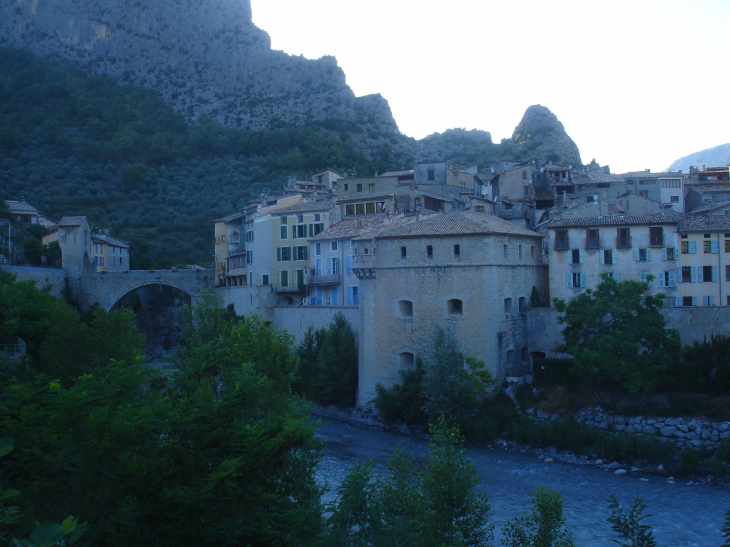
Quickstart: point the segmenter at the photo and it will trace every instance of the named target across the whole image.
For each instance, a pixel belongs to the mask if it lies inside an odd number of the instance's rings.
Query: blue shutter
[[[697,306],[698,304],[698,297],[694,296],[692,298],[692,306]]]
[[[581,272],[580,275],[580,284],[581,288],[585,288],[586,286],[586,274],[585,272]]]
[[[600,263],[601,265],[605,264],[605,253],[602,249],[599,253],[599,257]]]
[[[617,264],[617,254],[616,250],[612,250],[612,264],[615,265]]]
[[[584,262],[584,251],[583,249],[579,249],[579,264],[583,264]]]
[[[667,260],[667,250],[666,248],[662,248],[662,260],[665,261]]]
[[[697,252],[697,245],[695,241],[690,241],[689,244],[689,254],[696,254]]]
[[[665,279],[664,272],[659,272],[657,275],[659,282],[659,286],[660,288],[664,288],[665,286]]]
[[[638,262],[639,260],[639,251],[638,249],[634,249],[634,260]]]
[[[646,250],[646,259],[647,261],[651,261],[651,250],[652,249],[648,248]]]
[[[278,248],[277,249],[277,261],[281,261],[282,259],[282,248],[280,247]]]
[[[674,271],[669,271],[668,274],[669,287],[676,287],[676,272]]]
[[[346,259],[346,274],[348,275],[352,275],[352,256],[347,256]]]
[[[719,241],[718,241],[714,240],[716,241],[711,241],[711,253],[716,254],[720,253],[719,252]]]
[[[718,267],[716,266],[712,266],[712,282],[717,282],[718,280]]]
[[[620,276],[619,272],[614,272],[613,275],[613,279],[617,282],[621,281],[620,280]]]
[[[676,271],[676,279],[678,283],[681,283],[682,281],[682,275],[681,268],[677,268]]]
[[[573,287],[572,280],[572,276],[571,272],[567,272],[566,275],[566,285],[568,288],[572,288]]]
[[[697,279],[699,283],[703,283],[704,281],[704,273],[703,268],[702,266],[698,266],[697,269]]]

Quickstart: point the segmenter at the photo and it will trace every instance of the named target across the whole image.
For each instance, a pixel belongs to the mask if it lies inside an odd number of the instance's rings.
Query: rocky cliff
[[[315,124],[337,131],[355,130],[381,134],[397,134],[398,130],[386,100],[379,95],[355,97],[334,57],[310,60],[271,50],[269,34],[253,25],[250,0],[156,0],[150,3],[131,0],[8,0],[0,4],[0,43],[30,50],[41,55],[75,60],[94,73],[107,74],[121,82],[137,83],[158,91],[166,101],[192,120],[204,113],[227,125],[255,129],[294,125]]]
[[[571,164],[575,166],[581,165],[580,153],[576,144],[567,134],[562,123],[558,119],[548,108],[540,105],[533,105],[527,109],[522,119],[513,132],[512,141],[516,157],[535,159],[541,162],[551,161],[565,165]]]

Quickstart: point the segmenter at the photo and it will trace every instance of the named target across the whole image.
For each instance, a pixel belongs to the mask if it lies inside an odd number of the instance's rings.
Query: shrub
[[[425,422],[425,415],[422,409],[423,402],[422,387],[422,382],[425,371],[421,357],[417,356],[414,370],[399,370],[402,380],[402,384],[396,384],[389,389],[379,383],[376,386],[376,395],[374,402],[380,416],[387,424],[396,421],[402,421],[409,424]]]
[[[560,493],[544,485],[532,492],[533,508],[531,514],[522,515],[507,521],[503,528],[503,533],[505,537],[501,543],[506,547],[574,547],[575,543],[570,530],[564,527],[566,520],[563,516],[563,502]]]
[[[575,363],[573,359],[549,358],[535,358],[533,370],[535,376],[535,380],[544,383],[554,383],[566,386],[576,386],[580,383],[578,378],[573,374],[572,369]]]

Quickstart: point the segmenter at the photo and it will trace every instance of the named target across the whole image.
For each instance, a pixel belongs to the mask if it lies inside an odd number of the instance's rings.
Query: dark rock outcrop
[[[386,100],[379,95],[355,97],[334,57],[311,60],[272,50],[269,35],[252,23],[250,0],[156,0],[150,3],[127,0],[19,0],[0,4],[0,42],[21,47],[40,55],[75,60],[94,73],[109,75],[121,82],[136,83],[157,90],[165,100],[192,120],[204,113],[227,125],[255,129],[311,123],[324,124],[335,130],[355,129],[388,134],[399,133]]]
[[[529,106],[522,119],[515,129],[512,136],[512,143],[517,156],[538,160],[540,162],[553,162],[565,165],[571,164],[576,167],[582,165],[578,148],[574,141],[567,134],[562,123],[558,119],[548,108],[540,105]]]

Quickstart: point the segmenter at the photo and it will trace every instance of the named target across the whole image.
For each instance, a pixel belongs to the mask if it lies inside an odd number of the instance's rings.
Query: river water
[[[560,491],[564,499],[564,514],[580,547],[616,546],[608,538],[614,537],[606,520],[610,514],[606,501],[613,493],[626,510],[637,495],[648,503],[647,513],[653,515],[644,522],[652,525],[659,547],[678,546],[719,547],[722,543],[721,530],[725,513],[730,507],[730,488],[704,484],[687,484],[689,479],[668,483],[664,477],[634,473],[619,475],[596,467],[558,462],[546,463],[533,454],[478,447],[467,447],[467,455],[474,462],[481,481],[479,486],[492,505],[496,542],[499,546],[500,530],[505,520],[530,509],[530,492],[544,483]],[[378,470],[382,470],[388,459],[398,446],[417,457],[427,455],[428,449],[426,441],[386,432],[354,428],[343,422],[322,419],[317,435],[325,442],[325,456],[317,477],[331,488],[325,500],[334,499],[334,489],[357,462],[372,460]]]

